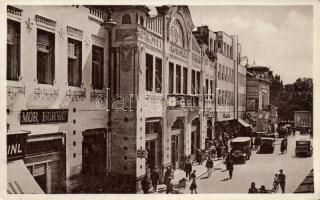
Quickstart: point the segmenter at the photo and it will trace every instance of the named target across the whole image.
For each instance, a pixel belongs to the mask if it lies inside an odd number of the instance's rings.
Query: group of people
[[[151,170],[150,175],[150,179],[148,173],[147,173],[141,182],[142,189],[145,194],[148,194],[150,189],[150,184],[152,183],[153,188],[153,192],[155,192],[157,191],[157,187],[158,183],[160,177],[159,172],[156,166]]]
[[[285,191],[286,177],[284,173],[283,174],[283,169],[279,169],[280,173],[279,174],[275,174],[272,190],[267,190],[265,186],[263,184],[258,190],[256,187],[254,182],[251,183],[251,187],[249,188],[248,193],[270,193],[272,192],[277,193],[280,184],[280,187],[282,191],[282,193],[285,193]]]

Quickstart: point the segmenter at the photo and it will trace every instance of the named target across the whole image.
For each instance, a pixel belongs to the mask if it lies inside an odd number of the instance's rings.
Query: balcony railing
[[[168,108],[177,109],[184,109],[189,110],[197,108],[199,108],[200,104],[200,97],[196,95],[178,94],[169,94],[167,97],[167,106]]]

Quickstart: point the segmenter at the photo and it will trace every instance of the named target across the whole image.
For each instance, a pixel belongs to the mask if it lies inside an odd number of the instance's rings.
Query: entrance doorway
[[[183,144],[184,130],[184,125],[183,120],[182,118],[178,118],[175,122],[171,128],[171,161],[172,165],[175,169],[180,168],[181,164],[183,164],[183,160],[182,158],[184,154]]]
[[[82,172],[88,180],[89,182],[92,178],[97,183],[104,180],[104,179],[106,172],[106,144],[105,131],[103,130],[96,130],[92,129],[94,130],[87,130],[85,131],[83,136],[82,155],[83,156],[82,161]],[[89,184],[91,183],[86,183]]]
[[[146,148],[148,153],[147,156],[148,154],[146,165],[148,170],[149,169],[153,169],[156,164],[155,162],[156,160],[156,141],[154,140],[152,141],[146,141]]]
[[[200,123],[199,118],[197,118],[193,120],[192,123],[191,141],[191,154],[194,155],[195,155],[197,149],[200,149]]]

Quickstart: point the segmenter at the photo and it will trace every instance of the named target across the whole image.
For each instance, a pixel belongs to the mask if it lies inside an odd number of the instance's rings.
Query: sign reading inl
[[[27,135],[31,132],[24,132],[26,133],[12,134],[8,134],[7,137],[7,160],[10,161],[14,160],[23,159],[25,155]]]
[[[55,123],[64,123],[68,121],[68,109],[33,109],[29,110],[23,110],[21,111],[20,122],[22,124],[36,124]]]

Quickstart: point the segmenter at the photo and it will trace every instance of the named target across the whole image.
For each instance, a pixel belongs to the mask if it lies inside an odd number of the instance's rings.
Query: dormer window
[[[123,14],[122,20],[122,24],[131,24],[131,18],[129,14],[125,14],[124,16]]]

